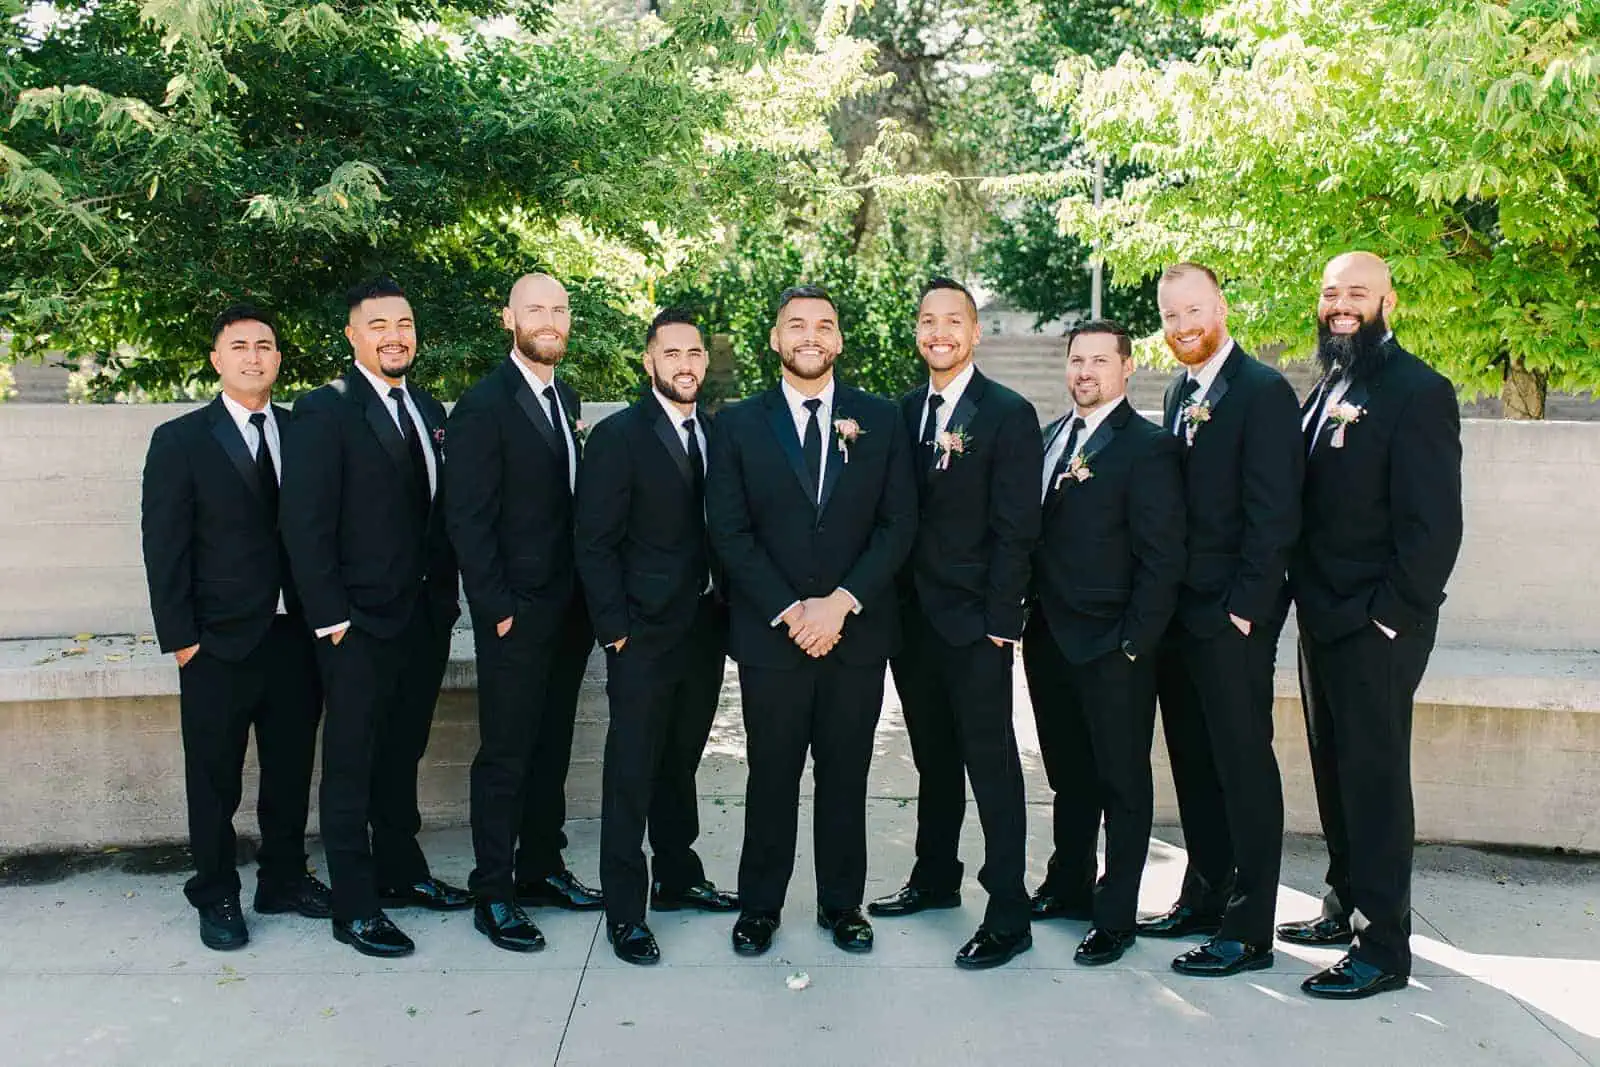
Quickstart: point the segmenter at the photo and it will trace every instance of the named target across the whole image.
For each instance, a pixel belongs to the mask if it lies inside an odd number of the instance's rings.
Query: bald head
[[[535,364],[554,367],[565,355],[571,322],[567,289],[552,276],[542,273],[530,273],[519,278],[514,284],[502,315],[503,325],[513,333],[515,346],[521,357]]]
[[[1354,251],[1334,257],[1326,266],[1323,275],[1323,282],[1325,289],[1331,282],[1353,285],[1358,283],[1369,290],[1382,293],[1392,290],[1392,280],[1389,268],[1382,258],[1370,252]]]
[[[1388,266],[1381,258],[1369,252],[1357,251],[1336,256],[1325,266],[1317,308],[1318,330],[1318,359],[1325,371],[1339,370],[1357,381],[1370,377],[1385,358],[1384,343],[1390,328],[1390,320],[1396,301]]]
[[[521,275],[512,286],[508,300],[508,306],[515,309],[538,295],[546,298],[559,296],[564,302],[567,292],[564,286],[551,275],[539,272]]]

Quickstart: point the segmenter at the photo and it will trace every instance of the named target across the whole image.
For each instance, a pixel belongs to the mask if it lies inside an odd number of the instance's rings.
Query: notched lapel
[[[211,418],[211,431],[236,470],[244,480],[251,493],[259,500],[263,499],[258,470],[241,433],[219,398],[212,403]]]

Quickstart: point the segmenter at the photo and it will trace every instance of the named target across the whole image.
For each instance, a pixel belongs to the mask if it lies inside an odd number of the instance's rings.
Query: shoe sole
[[[642,958],[626,956],[613,945],[613,953],[620,961],[637,966],[654,966],[660,962],[660,958],[659,954],[653,957],[646,957]]]
[[[1409,978],[1387,978],[1359,992],[1314,991],[1302,985],[1302,991],[1312,998],[1327,1000],[1344,1000],[1349,1001],[1365,999],[1388,992],[1396,992],[1404,990],[1409,984]]]
[[[1345,947],[1349,946],[1353,943],[1354,935],[1352,934],[1333,939],[1308,939],[1290,936],[1279,933],[1275,935],[1277,940],[1296,946],[1318,948]]]
[[[405,898],[379,897],[380,905],[386,910],[418,909],[439,912],[449,912],[462,911],[473,907],[474,901],[470,899],[459,904],[444,904],[426,903]]]
[[[770,942],[764,946],[744,945],[735,945],[734,950],[737,955],[748,957],[757,957],[766,954],[772,947]]]
[[[1169,940],[1177,940],[1198,935],[1206,937],[1214,937],[1219,935],[1221,931],[1221,924],[1186,928],[1180,931],[1151,931],[1141,927],[1137,928],[1136,933],[1137,937]]]
[[[1232,966],[1224,970],[1208,971],[1189,970],[1181,968],[1175,959],[1171,967],[1175,972],[1189,977],[1208,978],[1223,978],[1246,972],[1271,968],[1276,960],[1270,954],[1263,958]]]
[[[522,953],[529,953],[541,951],[546,947],[546,943],[542,940],[538,942],[513,942],[502,938],[491,932],[483,922],[475,915],[474,920],[474,926],[477,931],[482,934],[496,947],[506,951]]]
[[[249,943],[248,936],[238,942],[219,942],[202,935],[201,940],[204,946],[214,951],[225,952],[238,950],[247,947]]]
[[[980,970],[991,969],[1002,966],[1012,961],[1018,956],[1032,948],[1031,939],[1003,956],[990,960],[979,962],[970,961],[957,957],[954,964],[959,968],[965,970]]]
[[[894,907],[886,910],[874,904],[868,904],[866,908],[867,914],[874,917],[883,918],[909,917],[925,911],[959,909],[962,901],[958,898],[953,901],[921,905],[916,907],[903,909]]]
[[[652,900],[650,904],[650,911],[657,912],[698,911],[708,913],[731,913],[740,910],[737,902],[726,906],[684,902],[665,902]]]
[[[1074,954],[1074,962],[1079,965],[1089,967],[1101,967],[1117,962],[1126,954],[1127,949],[1125,948],[1115,953],[1098,956],[1089,956],[1077,953]]]
[[[304,918],[325,920],[333,918],[331,908],[325,910],[311,911],[295,906],[263,906],[258,903],[253,905],[252,910],[259,914],[265,915],[296,914]]]
[[[555,908],[571,911],[591,911],[603,909],[605,905],[603,900],[582,904],[575,904],[570,901],[528,897],[516,897],[516,903],[523,907],[546,908]]]
[[[376,958],[398,958],[410,955],[415,951],[415,946],[396,949],[380,949],[363,944],[352,936],[335,929],[334,938],[338,941],[348,945],[361,954]]]

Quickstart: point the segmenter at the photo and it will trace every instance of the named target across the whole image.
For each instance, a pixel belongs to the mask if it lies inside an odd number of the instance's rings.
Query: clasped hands
[[[845,620],[851,611],[854,603],[850,595],[842,590],[836,590],[827,597],[807,599],[793,606],[781,616],[781,621],[786,625],[789,637],[808,655],[814,658],[820,658],[828,654],[839,642]]]

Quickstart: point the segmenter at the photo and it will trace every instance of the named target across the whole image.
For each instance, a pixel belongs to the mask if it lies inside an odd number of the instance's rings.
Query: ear
[[[347,324],[344,329],[344,335],[354,348],[354,343],[355,333],[353,325]]]
[[[777,353],[780,351],[778,343],[778,328],[775,326],[769,330],[769,347],[772,352]]]
[[[509,331],[515,332],[515,320],[511,308],[508,306],[502,309],[501,318],[503,327]]]
[[[1397,304],[1397,293],[1392,289],[1386,293],[1382,301],[1382,308],[1386,324],[1392,325],[1392,317]]]
[[[220,377],[222,371],[221,359],[219,352],[214,348],[210,354],[210,364]]]
[[[974,321],[974,328],[972,342],[974,349],[981,343],[983,335],[983,329],[981,320]]]
[[[653,379],[655,375],[653,355],[647,348],[643,354],[642,361],[643,367],[647,374]]]

